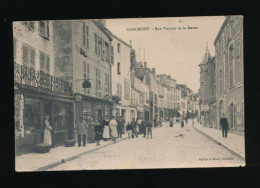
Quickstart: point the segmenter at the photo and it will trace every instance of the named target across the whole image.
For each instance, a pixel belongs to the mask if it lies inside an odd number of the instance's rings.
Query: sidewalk
[[[54,148],[51,148],[50,152],[41,154],[42,153],[34,153],[24,154],[20,156],[16,156],[15,161],[15,167],[16,171],[20,172],[25,171],[43,171],[49,168],[63,163],[67,161],[72,160],[82,155],[105,147],[109,145],[114,144],[127,138],[128,138],[127,134],[122,134],[122,138],[118,138],[115,143],[114,142],[110,140],[106,141],[102,141],[100,142],[101,146],[96,146],[96,143],[88,143],[87,142],[86,147],[78,147],[76,142],[75,147],[66,147],[62,146]]]
[[[202,125],[197,122],[195,122],[194,125],[195,128],[199,131],[211,138],[215,141],[223,146],[235,154],[239,156],[244,159],[245,159],[245,141],[244,136],[236,135],[237,134],[228,133],[228,137],[227,138],[223,138],[222,135],[222,131],[214,128],[210,128],[202,126]],[[189,124],[191,124],[191,121],[189,121]]]

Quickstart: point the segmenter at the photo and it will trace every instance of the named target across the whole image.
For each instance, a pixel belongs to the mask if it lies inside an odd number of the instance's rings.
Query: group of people
[[[126,130],[128,134],[128,138],[138,138],[138,135],[143,135],[143,137],[146,137],[147,134],[147,139],[149,139],[149,136],[152,140],[152,131],[153,123],[151,121],[147,121],[143,119],[139,118],[135,121],[134,117],[131,122],[130,124],[128,121],[126,128]]]
[[[81,142],[83,142],[83,147],[87,146],[86,145],[86,136],[88,132],[90,126],[94,127],[93,136],[97,146],[100,145],[100,142],[103,138],[105,142],[109,139],[110,139],[115,142],[117,138],[122,138],[122,131],[124,123],[123,117],[118,117],[120,118],[116,120],[114,115],[112,117],[111,121],[107,115],[101,124],[99,121],[93,122],[93,118],[87,117],[87,121],[84,120],[82,115],[79,118],[79,122],[77,122],[77,131],[78,143],[78,147],[81,147]]]

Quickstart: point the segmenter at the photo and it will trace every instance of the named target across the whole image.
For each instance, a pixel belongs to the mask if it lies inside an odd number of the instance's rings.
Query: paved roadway
[[[131,139],[126,139],[96,151],[83,155],[78,158],[47,170],[53,171],[66,170],[83,170],[106,169],[137,169],[160,168],[182,168],[205,167],[231,167],[239,166],[244,163],[241,159],[196,130],[193,126],[189,124],[182,128],[181,129],[180,124],[175,124],[174,127],[170,127],[166,124],[162,127],[153,129],[153,139],[149,139],[139,136],[139,138]]]

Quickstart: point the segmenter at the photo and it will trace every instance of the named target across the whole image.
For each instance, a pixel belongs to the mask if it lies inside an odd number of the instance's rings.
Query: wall
[[[22,64],[22,42],[36,49],[35,53],[36,51],[35,58],[35,68],[36,70],[40,70],[40,59],[39,52],[40,50],[44,52],[50,56],[50,74],[54,76],[54,68],[53,61],[54,63],[53,56],[53,40],[52,21],[49,21],[49,39],[47,39],[39,35],[39,23],[38,21],[34,21],[35,28],[33,31],[29,29],[20,22],[13,22],[13,36],[17,41],[17,46],[16,51],[17,49],[16,57],[16,61],[18,64]]]

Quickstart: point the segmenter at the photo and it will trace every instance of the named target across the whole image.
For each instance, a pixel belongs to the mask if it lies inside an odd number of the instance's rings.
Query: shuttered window
[[[35,68],[35,55],[36,57],[35,52],[36,54],[35,49],[35,48],[32,47],[24,43],[22,45],[22,64],[29,67],[34,68]]]
[[[47,54],[41,51],[40,52],[40,70],[46,72],[46,73],[50,73],[50,56]]]
[[[47,38],[49,38],[49,22],[47,21],[39,21],[39,34],[44,37]]]

